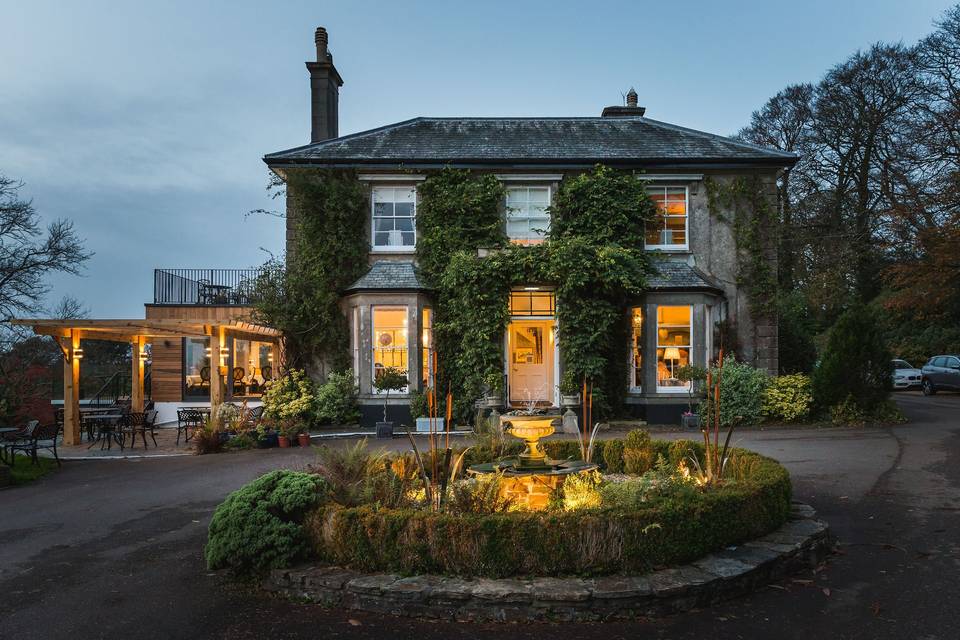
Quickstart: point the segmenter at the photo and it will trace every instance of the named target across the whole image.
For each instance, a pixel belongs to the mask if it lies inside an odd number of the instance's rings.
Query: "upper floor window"
[[[506,226],[508,239],[517,244],[537,244],[544,241],[549,230],[550,220],[547,210],[550,204],[550,188],[543,186],[512,186],[507,188],[506,203]]]
[[[686,187],[668,187],[652,186],[647,188],[648,193],[658,206],[658,212],[654,220],[648,223],[645,232],[645,247],[656,249],[688,249],[688,200]]]
[[[388,187],[374,187],[372,195],[372,246],[374,250],[409,252],[414,250],[416,242],[415,220],[416,208],[416,192],[414,186],[392,186]]]

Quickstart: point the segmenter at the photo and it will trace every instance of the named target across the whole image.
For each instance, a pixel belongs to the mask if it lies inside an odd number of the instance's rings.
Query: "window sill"
[[[687,394],[690,390],[686,387],[661,387],[657,386],[656,393],[661,394]]]
[[[647,251],[659,251],[669,253],[677,253],[690,252],[689,245],[645,245],[644,248]]]
[[[375,246],[370,249],[370,253],[393,254],[411,254],[415,253],[415,247],[377,247]]]

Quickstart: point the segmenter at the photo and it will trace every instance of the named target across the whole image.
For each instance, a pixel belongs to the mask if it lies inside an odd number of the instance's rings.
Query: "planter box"
[[[430,419],[425,417],[420,417],[416,419],[416,432],[430,432]],[[445,418],[437,418],[433,420],[436,431],[441,431],[445,430]]]
[[[477,404],[481,408],[498,408],[503,406],[503,401],[502,396],[485,396],[479,400]]]
[[[394,426],[394,422],[376,422],[376,436],[379,440],[381,438],[385,439],[393,437]]]
[[[697,429],[700,428],[700,416],[697,414],[693,414],[689,415],[681,415],[681,426],[685,428]]]
[[[561,407],[566,408],[573,408],[580,407],[582,403],[580,393],[573,395],[561,395]]]

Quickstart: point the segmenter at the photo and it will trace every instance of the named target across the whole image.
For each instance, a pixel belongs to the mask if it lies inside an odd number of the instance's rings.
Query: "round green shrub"
[[[303,526],[303,520],[308,511],[322,502],[325,491],[323,479],[316,475],[286,470],[278,470],[266,474],[230,494],[216,510],[209,526],[205,557],[209,569],[227,568],[238,574],[250,575],[289,565],[305,555],[309,548]]]
[[[624,470],[627,474],[636,475],[643,474],[651,469],[656,459],[649,434],[644,430],[636,429],[629,432],[624,442],[623,455]]]
[[[307,516],[304,526],[316,558],[326,563],[360,570],[406,574],[442,574],[499,578],[520,575],[602,575],[646,572],[658,567],[691,561],[714,550],[767,534],[785,523],[790,511],[791,487],[788,472],[774,460],[738,448],[730,453],[738,459],[738,476],[704,491],[690,485],[683,491],[658,491],[655,476],[624,489],[600,488],[601,507],[540,511],[511,511],[503,513],[442,513],[413,509],[385,509],[368,505],[346,508],[331,504],[320,505]],[[665,456],[669,444],[658,441],[648,443],[650,455]],[[633,436],[634,445],[645,439],[641,436]],[[581,491],[594,502],[592,492]]]
[[[720,374],[720,424],[724,427],[743,424],[756,424],[762,421],[762,408],[764,393],[770,379],[766,371],[736,360],[733,354],[724,357],[721,370],[714,368],[712,374],[714,382]],[[714,406],[712,399],[708,399],[701,404],[701,413],[705,418],[705,424],[713,424]]]
[[[624,473],[624,463],[623,458],[624,448],[624,444],[622,440],[610,440],[608,441],[603,441],[603,447],[602,462],[606,472],[613,474]]]
[[[812,385],[809,376],[802,374],[793,374],[791,375],[782,375],[771,380],[769,385],[764,392],[762,410],[763,414],[768,417],[789,422],[802,421],[809,416],[813,402]]]
[[[356,423],[359,419],[359,411],[357,401],[358,388],[353,373],[348,370],[340,372],[333,372],[329,374],[327,381],[318,387],[316,393],[316,420],[322,424],[342,425]]]

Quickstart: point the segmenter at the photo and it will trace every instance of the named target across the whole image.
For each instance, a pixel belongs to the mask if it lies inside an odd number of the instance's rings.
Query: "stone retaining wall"
[[[263,585],[266,589],[297,599],[349,609],[404,616],[463,621],[527,622],[532,621],[593,621],[658,616],[701,607],[749,592],[783,576],[820,564],[833,547],[828,525],[816,519],[812,507],[794,502],[790,521],[776,531],[751,542],[719,551],[689,564],[638,576],[612,576],[593,578],[551,578],[470,579],[429,575],[405,577],[389,574],[364,574],[335,567],[309,565],[272,572]]]

